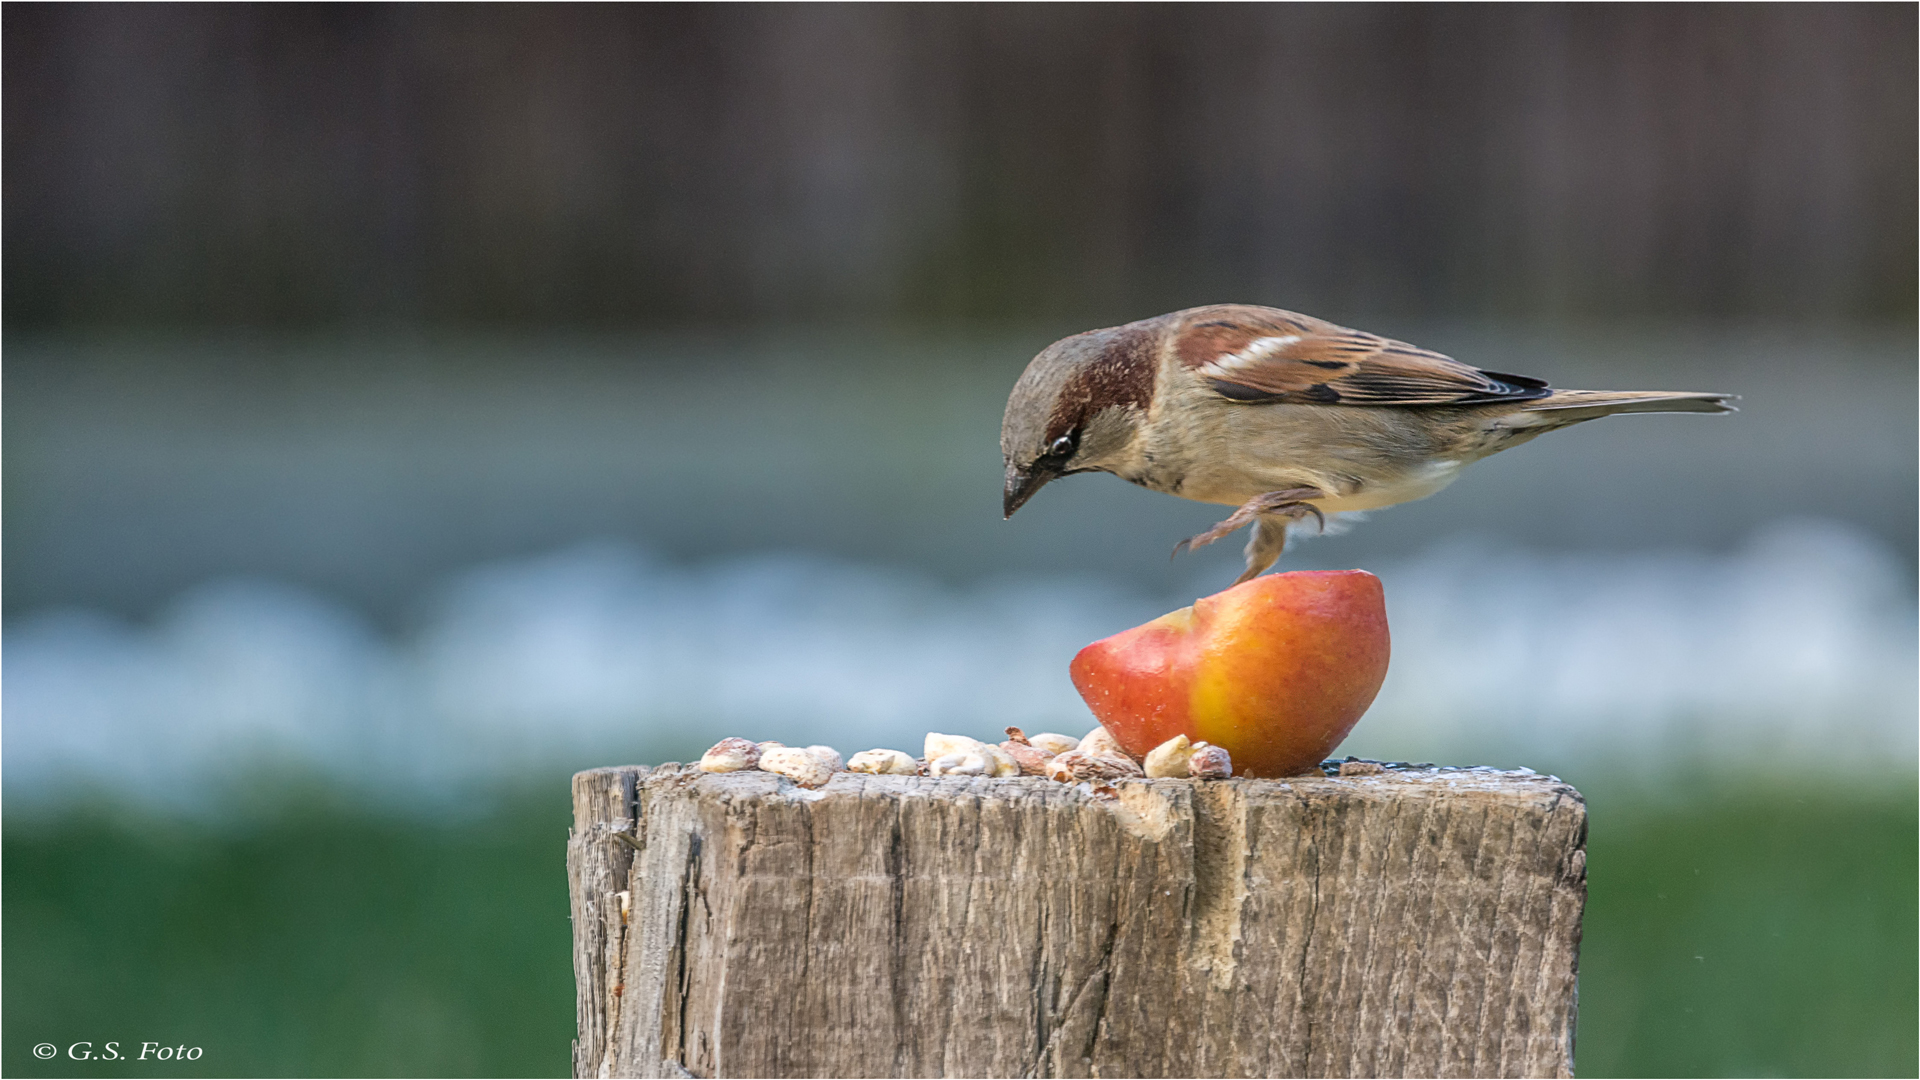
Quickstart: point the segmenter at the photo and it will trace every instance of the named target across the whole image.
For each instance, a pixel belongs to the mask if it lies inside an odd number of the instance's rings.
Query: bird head
[[[1155,320],[1074,335],[1051,344],[1031,361],[1012,390],[1003,421],[1001,447],[1005,464],[1004,513],[1009,517],[1049,480],[1074,472],[1107,470],[1132,446],[1153,398],[1161,337]]]

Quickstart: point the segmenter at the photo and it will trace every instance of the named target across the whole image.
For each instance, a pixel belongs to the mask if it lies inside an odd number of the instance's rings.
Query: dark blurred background
[[[1915,300],[1914,13],[1908,5],[1212,5],[216,6],[19,4],[6,13],[7,328],[329,329],[420,324],[617,329],[780,320],[1050,320],[1107,323],[1232,295],[1363,317],[1912,320]]]
[[[1916,8],[1911,5],[70,5],[9,3],[0,12],[4,97],[7,1073],[142,1075],[153,1063],[32,1062],[32,1043],[151,1039],[207,1049],[167,1075],[562,1074],[572,1015],[561,848],[570,768],[692,755],[722,733],[914,746],[929,726],[1086,725],[1061,675],[1072,648],[1230,580],[1233,544],[1167,563],[1169,546],[1219,515],[1098,477],[1055,486],[1011,523],[998,521],[997,414],[1025,359],[1060,335],[1220,300],[1282,305],[1571,386],[1721,390],[1743,395],[1737,418],[1637,417],[1583,427],[1482,464],[1450,491],[1289,553],[1296,566],[1369,565],[1386,580],[1396,626],[1395,671],[1350,751],[1535,766],[1579,783],[1594,815],[1579,1062],[1584,1075],[1912,1075],[1916,1058],[1914,600],[1916,493]]]

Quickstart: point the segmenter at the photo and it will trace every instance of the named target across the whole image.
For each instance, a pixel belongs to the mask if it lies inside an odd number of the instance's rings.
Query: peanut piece
[[[1076,749],[1086,754],[1098,754],[1113,753],[1132,758],[1104,726],[1099,726],[1080,740]]]
[[[929,761],[927,775],[934,776],[955,775],[966,776],[989,775],[993,769],[993,764],[984,753],[977,751],[963,751],[946,755]]]
[[[760,747],[753,742],[742,738],[730,737],[722,740],[704,753],[698,764],[698,768],[705,772],[716,773],[750,770],[757,767],[761,754]]]
[[[969,737],[936,733],[927,733],[922,757],[929,762],[957,753],[975,752],[980,750],[985,744]]]
[[[917,762],[910,756],[900,751],[888,749],[872,749],[854,754],[845,767],[851,772],[884,775],[915,775],[919,772]]]
[[[1188,774],[1191,778],[1201,780],[1214,780],[1230,778],[1232,774],[1230,756],[1224,748],[1203,742],[1195,744],[1188,762]]]
[[[1041,733],[1028,737],[1029,744],[1053,756],[1079,748],[1079,740],[1073,737],[1055,733]]]
[[[1100,781],[1123,778],[1136,778],[1144,775],[1139,765],[1123,753],[1088,753],[1083,750],[1075,750],[1054,757],[1048,764],[1048,778],[1058,781],[1070,783],[1088,780]]]
[[[1035,776],[1046,776],[1046,765],[1055,755],[1046,752],[1030,744],[1010,739],[1000,745],[1000,749],[1010,756],[1018,765],[1020,775]]]
[[[1144,762],[1144,773],[1150,778],[1185,778],[1189,777],[1188,764],[1194,752],[1194,744],[1182,733],[1161,744],[1148,753]]]
[[[798,748],[776,747],[765,751],[761,755],[759,766],[761,770],[786,776],[802,787],[817,788],[825,785],[831,778],[833,772],[819,756],[805,749]]]
[[[1001,746],[990,744],[982,744],[981,752],[988,758],[991,767],[988,775],[996,777],[1015,777],[1021,775],[1022,770],[1018,760]]]

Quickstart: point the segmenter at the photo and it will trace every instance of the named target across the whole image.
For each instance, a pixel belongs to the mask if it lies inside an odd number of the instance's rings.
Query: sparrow
[[[1731,412],[1730,394],[1669,391],[1620,392],[1553,389],[1537,378],[1481,370],[1426,349],[1292,312],[1256,305],[1226,304],[1193,308],[1061,339],[1030,361],[1009,396],[1000,440],[1005,466],[1004,513],[1009,518],[1051,479],[1076,473],[1107,472],[1150,490],[1238,508],[1212,528],[1181,543],[1174,551],[1207,545],[1251,524],[1245,569],[1235,585],[1266,571],[1283,553],[1289,526],[1311,515],[1324,530],[1326,514],[1377,509],[1430,496],[1451,483],[1467,465],[1551,431],[1618,412]]]

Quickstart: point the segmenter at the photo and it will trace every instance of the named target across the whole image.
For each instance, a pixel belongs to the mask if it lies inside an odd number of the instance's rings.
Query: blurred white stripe
[[[1715,764],[1795,770],[1826,760],[1847,769],[1912,772],[1916,753],[1916,624],[1913,591],[1898,560],[1866,537],[1830,522],[1796,521],[1774,525],[1733,554],[1525,555],[1462,545],[1434,551],[1393,571],[1387,581],[1396,657],[1385,688],[1346,749],[1362,755],[1487,760],[1557,771],[1597,763],[1658,773],[1664,757],[1684,766]]]
[[[419,632],[387,642],[352,614],[313,595],[269,582],[217,581],[184,595],[150,627],[134,627],[91,612],[46,612],[8,626],[4,662],[4,777],[10,806],[54,806],[104,784],[153,807],[206,805],[241,768],[264,762],[380,789],[431,792],[541,769],[629,760],[660,744],[663,731],[695,744],[726,734],[832,744],[847,752],[883,744],[914,751],[928,729],[994,734],[1007,724],[1080,732],[1091,722],[1066,678],[1066,663],[1081,645],[1180,604],[1096,581],[1009,579],[958,592],[914,575],[796,555],[678,568],[616,545],[589,545],[534,559],[483,566],[450,581]],[[1911,772],[1915,753],[1916,605],[1901,562],[1859,534],[1827,522],[1787,522],[1763,533],[1736,554],[1544,555],[1456,542],[1378,570],[1389,595],[1395,654],[1386,689],[1342,752],[1387,758],[1530,766],[1557,773],[1598,764],[1659,772],[1664,761],[1800,768],[1838,761],[1853,770]]]

